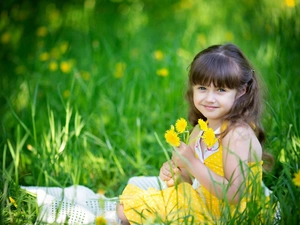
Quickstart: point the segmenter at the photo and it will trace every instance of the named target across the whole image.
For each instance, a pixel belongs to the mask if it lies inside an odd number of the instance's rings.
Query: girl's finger
[[[168,187],[171,187],[175,185],[175,183],[173,179],[171,179],[166,182],[166,183]]]
[[[174,174],[180,174],[181,171],[180,168],[176,167],[175,169],[174,167]]]

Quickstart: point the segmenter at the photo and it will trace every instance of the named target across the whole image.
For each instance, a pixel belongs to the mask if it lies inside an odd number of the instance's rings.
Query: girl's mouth
[[[205,109],[209,110],[213,110],[218,108],[219,107],[207,105],[203,105]]]

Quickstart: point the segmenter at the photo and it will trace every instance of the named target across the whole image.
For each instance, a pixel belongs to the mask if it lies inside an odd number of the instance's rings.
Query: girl
[[[246,205],[257,201],[262,181],[262,169],[263,159],[271,157],[263,151],[262,147],[265,137],[264,132],[260,123],[261,105],[260,87],[254,70],[240,49],[232,44],[210,46],[196,55],[190,66],[187,98],[189,105],[189,112],[188,116],[190,123],[194,126],[188,144],[181,142],[180,146],[175,149],[171,161],[164,163],[161,168],[159,176],[161,180],[166,182],[168,188],[161,190],[151,188],[144,190],[132,184],[128,184],[120,197],[120,204],[117,209],[117,213],[123,224],[141,224],[158,222],[166,224],[181,223],[204,224],[214,224],[218,221],[237,215],[242,215],[246,210]],[[206,134],[208,128],[212,128],[216,136],[212,138],[218,141],[208,146],[209,133]],[[181,184],[174,182],[180,178]],[[200,120],[201,128],[197,122]]]

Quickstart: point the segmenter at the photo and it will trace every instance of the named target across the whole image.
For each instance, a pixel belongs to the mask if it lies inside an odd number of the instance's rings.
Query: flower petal
[[[206,123],[203,119],[199,119],[198,122],[199,125],[201,130],[206,131],[208,129],[207,122]]]
[[[297,174],[296,172],[294,179],[293,177],[293,181],[296,186],[300,186],[300,171],[300,169]]]
[[[208,128],[207,131],[204,132],[203,136],[203,140],[205,144],[206,144],[208,148],[212,148],[210,147],[214,146],[218,139],[215,137],[214,130],[212,128]]]
[[[177,120],[175,126],[178,133],[183,133],[186,129],[187,125],[187,121],[185,119],[181,118]]]
[[[165,133],[165,136],[166,142],[173,146],[178,147],[180,144],[180,138],[179,138],[177,133],[172,129],[169,130],[168,129]]]

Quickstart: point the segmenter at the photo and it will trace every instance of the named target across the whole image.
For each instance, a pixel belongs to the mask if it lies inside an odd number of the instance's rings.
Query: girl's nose
[[[211,102],[214,103],[216,101],[214,93],[210,91],[208,91],[206,96],[206,100],[207,102]]]

